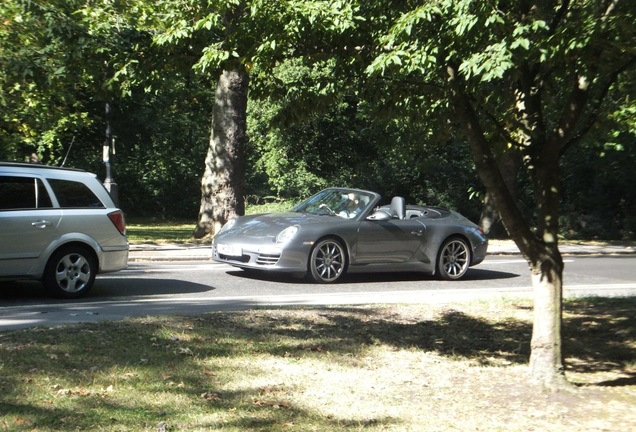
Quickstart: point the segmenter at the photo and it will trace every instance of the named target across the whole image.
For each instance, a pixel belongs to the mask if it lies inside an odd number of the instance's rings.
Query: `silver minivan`
[[[0,280],[38,279],[53,296],[64,298],[77,298],[84,295],[91,289],[97,273],[113,272],[126,268],[129,248],[126,233],[124,213],[116,207],[107,191],[94,174],[82,170],[52,167],[35,164],[0,162]]]

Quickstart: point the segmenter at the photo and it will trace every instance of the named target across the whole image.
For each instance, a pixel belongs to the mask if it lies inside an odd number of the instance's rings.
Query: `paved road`
[[[451,282],[441,281],[419,274],[402,274],[350,275],[341,284],[321,285],[286,276],[253,277],[243,271],[202,259],[194,261],[168,261],[132,262],[126,271],[98,277],[93,291],[86,299],[70,302],[48,299],[38,283],[18,283],[4,284],[0,294],[0,331],[40,325],[48,326],[79,322],[119,319],[127,317],[161,314],[188,314],[222,310],[278,305],[318,305],[396,303],[444,303],[482,298],[519,296],[528,297],[533,296],[526,261],[516,255],[488,256],[484,263],[470,270],[464,280]],[[565,256],[565,296],[636,296],[636,255],[631,254],[622,256]]]

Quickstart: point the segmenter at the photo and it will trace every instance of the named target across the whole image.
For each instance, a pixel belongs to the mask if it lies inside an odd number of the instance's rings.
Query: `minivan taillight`
[[[108,214],[108,216],[111,221],[119,231],[122,235],[126,235],[126,226],[124,214],[121,210],[117,210]]]

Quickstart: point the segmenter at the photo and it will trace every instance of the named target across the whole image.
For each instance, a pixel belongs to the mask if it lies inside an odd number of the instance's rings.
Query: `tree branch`
[[[552,36],[556,32],[556,28],[560,25],[569,9],[570,0],[562,0],[561,4],[553,17],[552,21],[550,23],[549,28],[549,32]]]
[[[493,198],[495,205],[499,212],[503,222],[512,238],[526,257],[536,257],[539,251],[537,240],[530,229],[529,225],[525,220],[511,192],[506,185],[502,174],[490,145],[486,139],[478,117],[475,112],[469,96],[463,90],[462,85],[458,83],[459,77],[457,65],[447,64],[448,84],[449,82],[451,103],[454,108],[463,131],[470,146],[476,165],[478,173],[483,183]]]
[[[600,114],[602,106],[612,85],[617,81],[619,75],[624,72],[632,69],[636,64],[636,56],[634,56],[617,69],[610,74],[607,80],[595,87],[600,88],[598,97],[595,98],[587,115],[578,123],[582,123],[582,125],[563,145],[561,153],[565,152],[582,138],[593,126]]]

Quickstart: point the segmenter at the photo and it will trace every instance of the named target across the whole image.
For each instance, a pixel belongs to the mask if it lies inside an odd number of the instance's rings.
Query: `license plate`
[[[217,244],[217,252],[222,255],[233,256],[242,256],[242,250],[239,246],[221,244]]]

